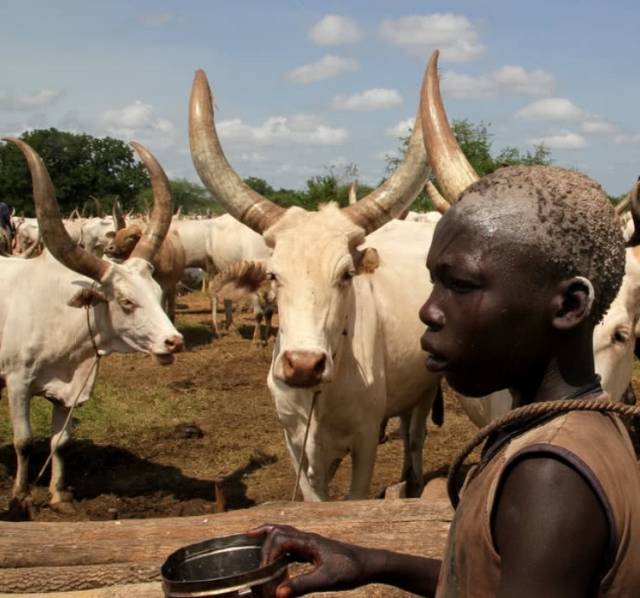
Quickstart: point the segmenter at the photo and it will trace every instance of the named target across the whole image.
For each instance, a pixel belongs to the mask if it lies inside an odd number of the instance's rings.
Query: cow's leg
[[[65,423],[69,413],[69,408],[61,404],[54,403],[52,414],[52,434],[50,444],[50,449],[52,453],[51,468],[51,477],[49,489],[50,495],[50,503],[55,504],[69,502],[72,500],[72,495],[64,490],[64,464],[59,452],[71,437],[71,421],[65,428]]]
[[[218,299],[217,295],[213,294],[211,296],[211,307],[212,325],[213,331],[216,337],[220,339],[220,334],[219,330],[217,313],[218,305]]]
[[[313,501],[317,502],[327,500],[327,494],[317,493],[317,487],[312,486],[307,474],[308,468],[308,462],[307,457],[305,454],[300,477],[299,486],[305,501]],[[300,461],[303,455],[301,446],[297,446],[291,439],[286,429],[284,433],[286,445],[289,451],[291,457],[294,470],[297,473]]]
[[[379,438],[379,422],[375,421],[365,425],[353,444],[351,453],[352,465],[352,474],[351,485],[348,497],[351,500],[364,499],[368,498],[370,484],[373,473]]]
[[[233,322],[233,308],[232,301],[224,298],[225,320],[225,327],[228,332],[230,330]]]
[[[31,397],[27,388],[19,383],[14,385],[7,379],[7,390],[11,421],[13,432],[13,442],[17,460],[16,476],[12,492],[12,498],[24,498],[28,491],[28,480],[29,458],[32,447],[32,432],[30,422],[30,403]]]
[[[176,287],[168,289],[166,292],[167,302],[167,313],[171,322],[175,324],[176,302]]]
[[[407,497],[419,497],[424,487],[424,478],[422,468],[422,453],[427,434],[426,421],[437,391],[437,386],[427,392],[423,400],[418,403],[411,411],[401,416],[401,425],[404,448],[404,459],[401,480],[406,481]]]
[[[259,309],[254,309],[255,321],[255,325],[253,337],[253,344],[263,344],[262,331],[262,324],[264,313]]]
[[[267,344],[271,335],[272,327],[273,309],[268,307],[265,311],[265,325],[264,340],[265,344]]]

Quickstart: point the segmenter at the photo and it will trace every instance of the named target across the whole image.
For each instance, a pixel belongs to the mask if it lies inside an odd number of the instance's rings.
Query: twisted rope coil
[[[457,482],[459,472],[465,461],[473,450],[477,447],[490,435],[506,425],[515,421],[545,414],[562,413],[570,411],[592,411],[606,413],[611,412],[630,417],[640,418],[640,406],[627,405],[609,400],[597,399],[573,399],[567,400],[550,401],[534,403],[512,410],[483,428],[471,439],[455,457],[449,471],[447,483],[447,489],[450,501],[455,509],[459,502],[459,488]]]

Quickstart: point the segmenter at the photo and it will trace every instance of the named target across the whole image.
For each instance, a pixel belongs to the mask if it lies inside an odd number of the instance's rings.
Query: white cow
[[[204,219],[198,220],[192,219],[172,220],[171,230],[177,232],[184,248],[185,256],[185,268],[200,268],[206,271],[207,265],[207,245],[214,219]]]
[[[224,214],[211,222],[206,243],[207,260],[206,271],[211,276],[215,276],[224,272],[233,264],[243,261],[266,260],[271,253],[263,237],[228,214]],[[253,340],[257,344],[260,340],[260,332],[262,317],[266,318],[266,331],[264,341],[268,340],[268,333],[271,327],[271,319],[273,311],[273,303],[262,305],[258,292],[252,292],[252,299],[256,322]],[[220,335],[217,313],[219,297],[216,282],[212,279],[210,287],[212,322],[214,333]],[[228,330],[232,323],[232,305],[231,300],[227,298],[224,302],[225,310],[225,326]]]
[[[57,451],[69,440],[70,431],[63,426],[71,407],[89,400],[96,378],[94,343],[99,354],[140,351],[154,354],[161,364],[173,362],[173,353],[182,349],[182,337],[167,318],[160,306],[160,287],[152,280],[150,260],[168,230],[171,214],[169,185],[161,167],[143,147],[134,145],[149,171],[154,189],[155,206],[154,214],[143,239],[130,259],[121,266],[91,255],[72,241],[62,224],[51,181],[39,156],[23,141],[12,139],[26,156],[32,174],[36,207],[42,237],[48,250],[36,259],[0,258],[0,387],[6,385],[13,429],[13,441],[17,456],[17,472],[12,496],[20,499],[28,490],[28,458],[32,435],[29,420],[30,399],[35,395],[43,396],[53,403],[51,448],[53,453],[50,489],[52,504],[68,500],[70,496],[64,491],[63,462]]]
[[[40,238],[39,228],[37,218],[18,217],[14,219],[15,228],[16,228],[14,253],[21,253],[34,244],[39,242]]]
[[[367,498],[382,420],[401,415],[405,448],[403,476],[411,482],[409,486],[418,492],[422,485],[422,453],[426,418],[437,391],[439,377],[426,371],[418,339],[423,330],[416,313],[429,292],[424,260],[432,229],[430,224],[397,222],[382,230],[374,232],[409,206],[424,185],[427,175],[426,157],[418,118],[404,161],[385,183],[359,202],[342,209],[331,203],[314,213],[294,206],[285,210],[248,188],[227,163],[215,131],[211,94],[203,71],[197,72],[191,96],[190,131],[192,158],[203,183],[228,212],[263,236],[273,254],[267,259],[267,274],[276,284],[280,327],[267,380],[294,465],[302,462],[301,488],[306,500],[327,500],[329,483],[343,456],[350,454],[353,465],[349,498]],[[308,417],[311,422],[308,443],[302,446]],[[318,396],[315,411],[309,415],[314,395]]]

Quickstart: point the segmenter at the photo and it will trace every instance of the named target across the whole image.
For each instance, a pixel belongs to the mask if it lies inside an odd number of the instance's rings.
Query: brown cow
[[[185,251],[177,231],[170,231],[165,238],[160,248],[150,262],[154,268],[153,277],[159,284],[163,292],[162,305],[172,322],[175,322],[175,300],[177,286],[181,279],[185,268]],[[107,237],[111,239],[104,253],[113,260],[122,261],[127,259],[142,236],[143,231],[139,224],[134,223],[115,231],[108,232]]]

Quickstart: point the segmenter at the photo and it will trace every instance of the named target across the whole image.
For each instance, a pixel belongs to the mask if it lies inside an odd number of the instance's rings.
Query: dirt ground
[[[185,336],[187,348],[171,366],[161,367],[146,355],[113,355],[103,360],[94,398],[74,413],[75,438],[65,449],[66,479],[75,498],[71,508],[58,511],[47,506],[48,469],[33,490],[29,516],[36,520],[61,520],[132,518],[209,514],[215,510],[215,485],[220,489],[227,509],[236,509],[274,500],[290,500],[296,478],[265,381],[271,357],[273,337],[266,348],[255,347],[250,340],[253,328],[251,314],[236,312],[237,329],[220,339],[211,338],[207,299],[201,294],[180,297],[178,326]],[[452,456],[476,430],[466,418],[452,393],[445,391],[445,424],[439,429],[430,422],[424,454],[424,468],[427,478],[445,474]],[[387,443],[380,444],[370,496],[379,497],[387,486],[399,480],[403,446],[397,432],[397,419],[389,423]],[[16,461],[7,424],[0,435],[0,518],[7,518]],[[37,397],[32,403],[39,408],[30,479],[34,480],[48,453],[48,403]],[[350,479],[350,463],[346,458],[330,488],[335,498],[345,497]],[[1,405],[0,418],[7,422],[6,400]]]

